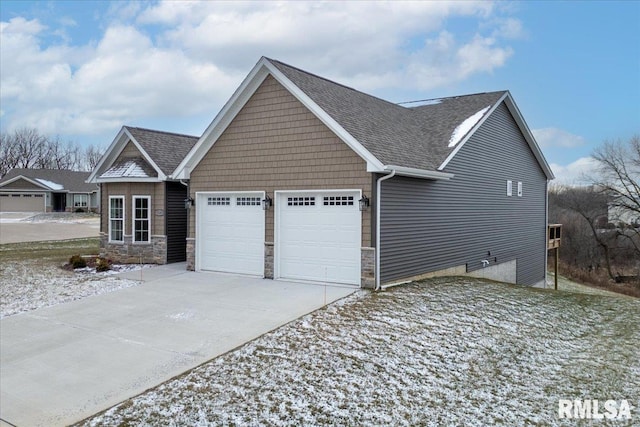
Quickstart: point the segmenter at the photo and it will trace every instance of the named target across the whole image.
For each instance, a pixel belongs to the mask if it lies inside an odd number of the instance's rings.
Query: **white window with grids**
[[[88,195],[86,194],[74,194],[73,197],[73,204],[75,208],[84,208],[88,207]]]
[[[300,197],[288,197],[287,200],[287,205],[290,206],[315,206],[315,196],[302,196]]]
[[[236,206],[261,206],[262,201],[260,197],[237,197],[236,200]]]
[[[522,182],[518,182],[517,185],[517,195],[518,197],[522,197],[523,195],[523,184]]]
[[[513,188],[512,182],[511,180],[507,180],[506,183],[506,194],[508,197],[512,196],[512,186]]]
[[[124,242],[124,222],[125,218],[124,203],[124,196],[109,196],[109,242]]]
[[[132,200],[133,216],[132,215],[133,239],[134,243],[150,243],[150,226],[151,196],[133,196]]]
[[[323,196],[323,206],[354,206],[354,196],[342,196],[338,195],[336,196]]]
[[[207,197],[207,204],[211,206],[229,206],[230,204],[230,197]]]

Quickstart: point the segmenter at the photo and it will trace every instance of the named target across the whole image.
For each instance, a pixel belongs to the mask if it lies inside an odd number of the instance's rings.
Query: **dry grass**
[[[604,269],[599,269],[591,271],[560,263],[559,268],[559,273],[567,278],[583,285],[602,289],[621,294],[640,298],[640,279],[638,279],[623,283],[617,283],[611,280]]]
[[[43,261],[48,264],[60,264],[68,261],[69,257],[75,254],[86,255],[97,255],[99,252],[99,238],[87,238],[53,241],[31,242],[6,244],[0,245],[0,256],[3,263],[9,261],[22,261],[31,260],[40,262]]]

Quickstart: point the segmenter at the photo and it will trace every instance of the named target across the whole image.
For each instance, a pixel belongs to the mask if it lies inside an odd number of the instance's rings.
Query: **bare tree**
[[[0,133],[0,177],[4,176],[12,168],[35,168],[81,170],[92,170],[97,164],[102,155],[102,150],[98,146],[90,145],[83,149],[71,140],[64,143],[57,136],[53,138],[40,134],[36,128],[20,128],[11,133]]]
[[[557,212],[553,212],[553,219],[563,224],[564,234],[569,251],[563,250],[568,256],[572,257],[576,266],[580,266],[584,269],[591,269],[599,267],[600,260],[604,261],[607,272],[610,278],[615,278],[611,260],[616,247],[616,237],[611,233],[604,230],[607,225],[607,216],[608,196],[592,187],[557,187],[549,194],[549,203]],[[593,249],[594,243],[599,250],[595,253]]]
[[[610,221],[615,221],[619,224],[618,231],[619,236],[627,241],[635,250],[638,259],[640,259],[640,136],[636,135],[626,141],[607,141],[593,151],[592,155],[598,165],[598,174],[593,181],[595,185],[601,192],[609,197],[609,205]]]
[[[92,144],[85,148],[84,155],[84,168],[87,170],[92,170],[96,167],[102,156],[105,151],[98,146]]]

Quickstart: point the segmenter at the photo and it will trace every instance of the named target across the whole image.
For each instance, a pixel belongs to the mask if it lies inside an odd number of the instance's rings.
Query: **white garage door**
[[[206,270],[256,275],[262,276],[264,272],[264,256],[265,216],[261,201],[264,197],[264,193],[255,193],[199,193],[196,202],[197,214],[197,230],[196,245],[198,246],[196,263],[199,270]]]
[[[45,193],[0,193],[0,212],[43,212],[45,209]]]
[[[357,191],[345,191],[337,192],[294,193],[277,192],[276,251],[277,277],[291,279],[360,285],[361,239],[361,214],[358,201],[361,194]]]

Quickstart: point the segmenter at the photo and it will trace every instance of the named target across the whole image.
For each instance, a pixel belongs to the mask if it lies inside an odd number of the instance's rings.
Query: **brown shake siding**
[[[118,159],[123,158],[138,157],[142,157],[141,153],[134,144],[133,142],[129,141],[123,150],[118,157]]]
[[[190,174],[190,195],[195,198],[195,193],[202,191],[266,191],[273,199],[275,190],[354,189],[360,189],[371,199],[371,176],[366,171],[366,163],[272,77],[268,76],[207,154]],[[370,210],[362,212],[362,247],[370,247]],[[273,242],[274,208],[267,211],[265,241]],[[189,237],[195,237],[195,209],[190,209]]]
[[[0,189],[11,189],[24,190],[28,189],[44,191],[49,191],[30,182],[23,179],[19,179],[15,181],[0,187]]]
[[[165,235],[165,182],[160,183],[106,183],[102,184],[102,209],[105,213],[105,221],[101,221],[101,231],[107,234],[108,230],[109,200],[109,196],[125,196],[125,235],[132,235],[132,196],[151,196],[151,227],[152,235]],[[156,214],[161,213],[161,215]]]

